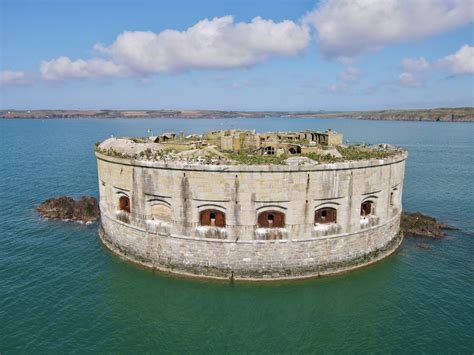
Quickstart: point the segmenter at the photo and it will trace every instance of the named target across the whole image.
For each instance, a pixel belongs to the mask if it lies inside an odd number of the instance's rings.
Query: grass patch
[[[364,160],[377,159],[381,159],[396,155],[400,151],[396,150],[389,151],[379,150],[363,146],[351,146],[347,147],[337,146],[336,148],[338,152],[342,155],[342,160]]]
[[[245,152],[228,152],[226,154],[227,158],[232,160],[240,164],[251,165],[267,165],[271,164],[276,165],[283,165],[288,157],[286,154],[278,156],[272,155],[257,155],[253,153]]]
[[[311,153],[307,153],[300,155],[308,158],[321,163],[332,163],[339,162],[345,160],[342,158],[336,157],[330,154],[320,154],[312,152]]]
[[[112,148],[104,149],[99,148],[101,147],[96,147],[95,151],[101,154],[103,154],[111,157],[120,158],[130,158],[130,156],[126,154],[119,152]]]

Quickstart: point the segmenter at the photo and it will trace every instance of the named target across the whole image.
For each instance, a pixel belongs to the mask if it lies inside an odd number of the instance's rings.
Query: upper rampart
[[[199,135],[190,135],[167,133],[155,137],[139,138],[111,138],[97,145],[96,149],[97,153],[113,158],[123,158],[132,160],[139,164],[151,165],[144,163],[160,163],[170,166],[194,166],[206,165],[211,166],[239,166],[236,170],[241,170],[246,166],[260,165],[281,166],[281,168],[271,167],[279,171],[290,170],[299,170],[293,167],[301,167],[307,168],[316,166],[320,169],[322,164],[345,163],[355,161],[375,161],[403,156],[403,150],[386,144],[381,144],[374,146],[358,145],[344,146],[342,134],[330,130],[323,132],[312,131],[296,132],[275,132],[258,134],[253,131],[230,130],[232,131],[214,131]],[[288,170],[285,166],[292,167]],[[253,167],[247,170],[255,170]]]

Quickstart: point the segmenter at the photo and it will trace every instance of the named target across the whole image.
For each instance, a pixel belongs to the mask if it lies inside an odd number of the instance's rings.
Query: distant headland
[[[263,118],[268,117],[297,118],[348,118],[370,120],[427,121],[460,122],[474,122],[474,107],[462,107],[458,108],[445,108],[402,110],[400,109],[372,111],[232,111],[210,110],[168,110],[164,109],[158,110],[41,110],[0,110],[0,119],[32,119],[30,118],[40,119],[85,118],[112,119],[117,118],[133,118],[137,119],[144,118],[213,118],[217,119],[222,118]]]

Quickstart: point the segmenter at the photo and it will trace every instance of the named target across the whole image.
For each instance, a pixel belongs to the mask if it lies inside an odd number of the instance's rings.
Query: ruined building
[[[178,135],[174,133],[166,133],[150,139],[155,143],[160,143],[171,149],[182,150],[187,150],[199,148],[206,146],[214,146],[221,151],[250,151],[255,154],[266,155],[280,155],[284,154],[291,155],[313,152],[317,152],[321,146],[337,146],[342,145],[343,141],[342,134],[329,130],[322,132],[314,131],[292,132],[275,132],[258,134],[254,131],[244,130],[225,130],[220,131],[212,131],[202,135],[193,135],[186,137],[182,133]]]

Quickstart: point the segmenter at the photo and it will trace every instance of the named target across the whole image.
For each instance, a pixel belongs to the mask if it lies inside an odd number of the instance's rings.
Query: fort
[[[96,145],[102,222],[99,234],[104,245],[113,252],[128,260],[156,270],[197,277],[244,280],[271,280],[313,277],[347,271],[373,263],[393,253],[401,243],[403,237],[399,231],[406,150],[386,144],[372,145],[344,145],[342,134],[329,130],[322,132],[314,131],[258,133],[246,130],[228,130],[189,135],[170,133],[141,138],[110,138]]]

